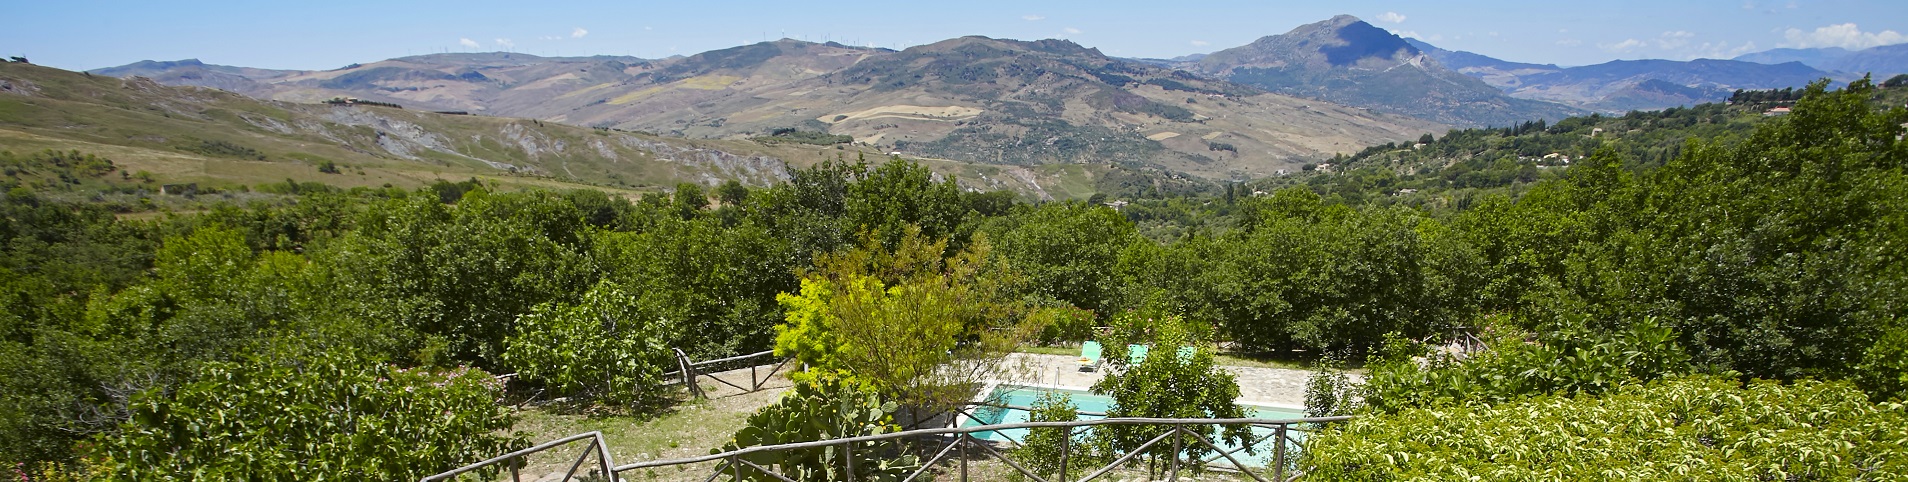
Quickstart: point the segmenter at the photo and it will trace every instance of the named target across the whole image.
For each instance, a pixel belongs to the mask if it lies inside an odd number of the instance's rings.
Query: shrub
[[[1023,445],[1013,451],[1012,456],[1023,467],[1045,479],[1058,476],[1063,450],[1070,451],[1074,461],[1081,461],[1083,455],[1090,455],[1086,445],[1079,439],[1067,440],[1073,437],[1070,428],[1031,428],[1025,437]],[[1029,422],[1066,422],[1079,420],[1078,410],[1068,394],[1046,392],[1030,407]],[[1083,462],[1074,466],[1084,466]],[[1072,447],[1063,447],[1063,443]]]
[[[1643,384],[1624,384],[1600,396],[1549,396],[1491,406],[1449,406],[1358,418],[1335,430],[1312,435],[1300,464],[1311,467],[1308,480],[1554,480],[1580,478],[1623,480],[1855,480],[1908,472],[1908,409],[1899,403],[1873,404],[1851,384],[1802,380],[1789,385],[1765,380],[1743,384],[1718,376],[1687,376]]]
[[[1394,336],[1388,337],[1382,360],[1374,364],[1363,391],[1365,405],[1375,412],[1393,412],[1410,408],[1489,404],[1547,394],[1596,394],[1629,381],[1644,381],[1690,371],[1686,353],[1675,343],[1676,333],[1648,318],[1621,332],[1594,332],[1570,320],[1551,325],[1532,343],[1526,343],[1523,333],[1500,329],[1489,343],[1490,349],[1465,359],[1439,354],[1420,360],[1414,359],[1427,351]]]
[[[764,408],[749,417],[747,425],[736,433],[727,444],[710,452],[719,453],[750,447],[882,434],[900,430],[891,417],[897,407],[893,401],[883,402],[877,393],[842,374],[812,372],[797,375],[797,385],[775,404]],[[852,480],[882,481],[899,479],[920,466],[914,455],[901,455],[898,441],[855,443],[851,451],[839,446],[812,449],[760,452],[742,456],[743,460],[771,469],[794,480],[811,481],[847,480],[847,452],[852,452],[854,472]],[[784,479],[744,467],[742,479],[764,482]]]
[[[291,359],[256,357],[241,363],[220,362],[207,364],[198,371],[196,380],[166,392],[156,389],[137,394],[130,403],[131,418],[118,433],[100,440],[116,480],[227,479],[247,480],[344,479],[410,480],[518,448],[522,440],[499,435],[514,423],[507,407],[497,403],[500,386],[489,374],[468,368],[439,373],[402,369],[343,354],[322,354]]]
[[[1024,307],[1012,300],[1002,300],[983,274],[989,258],[985,241],[972,243],[964,250],[950,253],[946,239],[928,240],[915,228],[909,228],[893,251],[886,250],[870,236],[859,249],[817,259],[817,268],[802,279],[799,294],[778,294],[788,322],[776,327],[775,354],[793,357],[812,367],[850,373],[888,398],[906,405],[911,416],[941,412],[968,400],[983,381],[993,376],[1004,355],[1040,329],[1024,316]]]
[[[756,137],[752,139],[764,143],[791,142],[824,146],[850,143],[854,141],[852,135],[835,135],[817,131],[804,131],[788,127],[771,129],[769,136]]]
[[[1204,335],[1176,316],[1148,318],[1138,312],[1126,312],[1114,317],[1113,333],[1102,342],[1110,349],[1107,359],[1117,368],[1092,386],[1093,393],[1112,397],[1113,402],[1107,411],[1107,417],[1198,418],[1245,418],[1245,410],[1232,402],[1241,394],[1235,376],[1216,367],[1211,348]],[[1110,425],[1099,427],[1093,434],[1106,455],[1131,452],[1168,428],[1155,426]],[[1149,469],[1161,469],[1170,458],[1178,455],[1190,460],[1202,460],[1211,450],[1195,443],[1185,444],[1182,454],[1173,454],[1172,445],[1163,442],[1146,451]],[[1225,426],[1223,436],[1235,444],[1241,444],[1250,433],[1247,426]],[[1128,343],[1151,345],[1148,354],[1139,364],[1129,363]],[[1212,426],[1186,426],[1187,430],[1214,441]],[[1203,467],[1194,464],[1195,472]]]
[[[1357,411],[1360,401],[1358,394],[1359,386],[1353,384],[1345,373],[1332,363],[1321,362],[1317,370],[1308,378],[1305,391],[1305,409],[1308,417],[1323,417],[1349,414]]]
[[[507,340],[504,362],[517,370],[522,379],[542,382],[557,396],[581,395],[632,408],[647,408],[664,400],[659,388],[665,368],[672,366],[673,358],[661,338],[674,325],[647,314],[639,299],[612,282],[605,281],[596,285],[576,303],[543,303],[517,318],[516,334]]]

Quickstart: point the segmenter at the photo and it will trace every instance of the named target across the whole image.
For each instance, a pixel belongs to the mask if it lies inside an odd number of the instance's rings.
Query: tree
[[[1111,208],[1074,201],[1045,204],[1020,211],[992,225],[989,230],[999,242],[995,251],[1004,266],[1017,272],[1024,283],[1018,290],[1030,294],[1063,301],[1082,308],[1098,310],[1111,306],[1119,282],[1114,271],[1120,252],[1138,236],[1133,224]]]
[[[509,339],[503,357],[504,365],[515,368],[522,379],[543,383],[556,396],[584,396],[638,410],[652,409],[665,399],[659,388],[665,368],[674,367],[674,355],[664,343],[665,334],[681,330],[672,321],[655,315],[655,309],[613,282],[599,282],[576,303],[547,302],[518,317],[515,334]]]
[[[1027,323],[1023,307],[998,297],[994,281],[984,278],[989,246],[982,238],[960,252],[946,255],[947,239],[929,240],[917,229],[909,228],[890,252],[871,235],[859,249],[818,259],[816,269],[803,277],[800,294],[778,294],[788,322],[776,328],[776,354],[795,357],[815,370],[846,373],[919,414],[936,414],[968,400],[981,381],[995,372],[1000,356],[1040,329]]]
[[[598,234],[592,238],[590,258],[602,278],[615,281],[640,300],[655,318],[671,320],[679,329],[664,333],[665,342],[699,358],[716,358],[755,352],[772,347],[775,327],[782,319],[782,311],[775,301],[776,294],[799,289],[790,242],[751,222],[729,227],[710,217],[685,221],[671,217],[658,221],[643,232]]]
[[[1076,466],[1084,465],[1090,452],[1083,440],[1078,440],[1071,428],[1038,427],[1029,429],[1021,445],[1012,452],[1013,459],[1035,474],[1047,478],[1057,477],[1064,454],[1072,456]],[[1078,408],[1067,394],[1044,392],[1032,405],[1027,419],[1031,422],[1064,422],[1077,421],[1079,417]]]
[[[695,218],[699,212],[706,208],[709,202],[700,185],[692,183],[679,183],[675,190],[672,207],[680,218],[685,220]]]
[[[722,204],[729,206],[738,206],[743,204],[747,199],[750,193],[749,188],[738,181],[732,179],[724,182],[717,189],[717,197]]]
[[[778,238],[788,240],[795,256],[794,264],[808,266],[817,255],[831,252],[853,243],[856,227],[845,215],[849,186],[867,175],[867,165],[859,160],[851,163],[837,157],[807,168],[789,168],[790,179],[787,184],[751,197],[758,199],[756,217]]]
[[[1790,115],[1765,121],[1741,142],[1695,142],[1653,175],[1628,186],[1572,172],[1568,190],[1584,192],[1579,209],[1560,209],[1561,216],[1580,225],[1589,242],[1565,243],[1551,250],[1562,275],[1556,281],[1571,299],[1553,309],[1589,311],[1599,328],[1619,329],[1627,322],[1654,315],[1675,330],[1697,363],[1775,379],[1851,377],[1866,352],[1899,320],[1899,308],[1884,300],[1902,299],[1908,273],[1889,251],[1904,237],[1902,210],[1908,209],[1908,145],[1898,141],[1908,120],[1908,109],[1872,107],[1873,86],[1863,79],[1838,92],[1828,92],[1824,81],[1805,88]]]
[[[1246,418],[1246,410],[1233,402],[1241,393],[1233,375],[1217,367],[1207,335],[1178,316],[1128,310],[1115,316],[1112,322],[1113,332],[1101,340],[1110,349],[1106,359],[1116,368],[1092,386],[1093,393],[1112,397],[1114,403],[1106,411],[1107,417],[1195,418]],[[1129,452],[1162,433],[1165,428],[1149,426],[1110,425],[1101,427],[1094,435],[1110,454]],[[1161,443],[1148,450],[1149,466],[1154,472],[1163,467],[1170,458],[1182,456],[1173,452],[1174,444]],[[1224,426],[1222,436],[1236,445],[1243,444],[1250,431],[1248,426]],[[1181,449],[1186,460],[1202,460],[1211,451],[1198,443],[1184,443]],[[1131,364],[1127,347],[1134,344],[1148,346],[1150,350],[1141,362]],[[1211,440],[1215,430],[1210,426],[1185,427]],[[1194,463],[1193,470],[1200,470],[1204,466]]]
[[[1249,202],[1242,230],[1214,248],[1214,268],[1198,274],[1212,288],[1214,312],[1234,340],[1247,350],[1275,350],[1298,347],[1359,357],[1389,331],[1401,331],[1414,338],[1440,332],[1471,311],[1471,301],[1464,296],[1475,277],[1475,255],[1452,233],[1411,209],[1373,207],[1358,211],[1341,205],[1327,207],[1314,193],[1301,189],[1280,190],[1267,200]]]
[[[470,190],[457,205],[445,205],[423,195],[383,202],[368,208],[353,231],[310,255],[329,283],[328,306],[345,317],[391,324],[405,359],[431,365],[465,363],[494,368],[517,316],[546,301],[572,298],[588,290],[594,281],[588,276],[582,214],[560,196],[545,192],[492,194]]]
[[[483,371],[463,369],[440,372],[400,369],[341,353],[298,354],[262,356],[241,362],[219,362],[203,366],[192,381],[170,390],[151,389],[133,397],[131,417],[118,432],[99,439],[116,479],[134,480],[219,479],[413,479],[527,445],[522,440],[500,434],[514,423],[508,406],[495,403],[502,386]]]
[[[1908,74],[1897,74],[1882,82],[1879,86],[1886,88],[1896,88],[1906,86],[1908,86]]]
[[[885,247],[896,247],[910,224],[918,227],[922,234],[931,238],[948,238],[956,240],[956,246],[966,241],[959,229],[965,221],[968,211],[960,196],[960,190],[954,179],[949,178],[941,182],[934,182],[935,172],[912,161],[894,158],[878,166],[863,179],[849,185],[844,200],[844,215],[851,224],[864,232],[879,233]]]

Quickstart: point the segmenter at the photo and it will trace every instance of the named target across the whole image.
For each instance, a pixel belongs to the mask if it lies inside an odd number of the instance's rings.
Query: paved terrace
[[[1259,367],[1221,366],[1235,376],[1241,391],[1240,403],[1296,409],[1302,409],[1304,405],[1305,387],[1311,372],[1303,370]],[[1045,385],[1085,390],[1103,377],[1106,366],[1096,371],[1080,371],[1077,356],[1016,353],[1007,356],[1005,365],[1011,373],[1005,383]],[[1349,375],[1354,383],[1363,381],[1358,375]]]

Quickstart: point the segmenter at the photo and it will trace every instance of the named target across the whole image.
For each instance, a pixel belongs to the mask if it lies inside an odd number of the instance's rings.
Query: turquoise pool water
[[[1112,399],[1085,391],[1013,385],[999,385],[989,395],[989,402],[997,404],[1018,407],[1032,407],[1045,393],[1062,393],[1067,395],[1081,413],[1080,419],[1099,419],[1104,417],[1083,412],[1104,413],[1111,405]],[[972,416],[961,425],[965,427],[1024,422],[1028,420],[1028,411],[995,407],[976,407]],[[1249,405],[1245,405],[1249,417],[1276,419],[1302,418],[1307,415],[1301,410]],[[997,431],[975,432],[974,437],[985,440],[1007,441],[1016,443],[1025,439],[1026,429],[1010,429]],[[1237,455],[1242,462],[1262,466],[1270,460],[1272,444],[1268,441],[1260,444],[1257,454],[1248,456],[1242,452]],[[1273,429],[1254,427],[1255,439],[1272,435]],[[1222,446],[1230,450],[1233,446],[1227,444]]]

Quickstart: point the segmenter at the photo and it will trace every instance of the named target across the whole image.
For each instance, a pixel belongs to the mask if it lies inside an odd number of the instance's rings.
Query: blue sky
[[[1908,1],[1750,1],[1608,0],[1585,2],[1459,0],[1446,2],[1364,1],[1310,2],[1228,1],[997,1],[659,2],[339,1],[317,2],[243,1],[117,2],[80,0],[6,0],[0,55],[25,55],[36,63],[70,69],[93,69],[144,60],[198,58],[209,63],[271,68],[322,69],[413,54],[505,50],[541,55],[632,55],[649,59],[693,53],[784,37],[901,48],[969,34],[1020,39],[1065,38],[1114,56],[1169,57],[1229,48],[1342,13],[1448,49],[1472,51],[1512,61],[1582,65],[1618,59],[1725,57],[1779,47],[1861,47],[1908,42]]]

